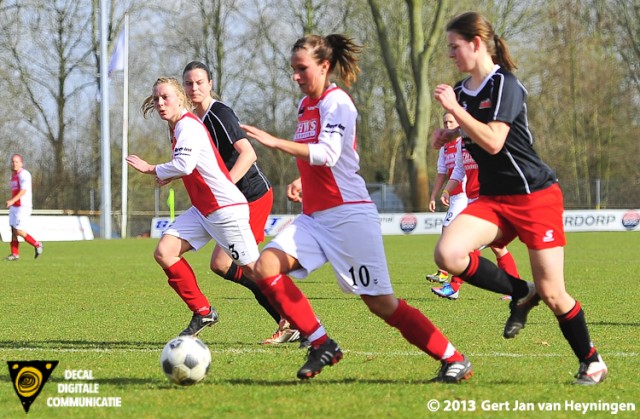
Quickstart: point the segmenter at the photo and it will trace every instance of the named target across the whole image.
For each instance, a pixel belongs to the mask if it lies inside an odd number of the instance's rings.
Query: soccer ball
[[[204,379],[210,367],[211,355],[209,349],[202,341],[195,337],[191,336],[180,336],[169,341],[165,346],[160,357],[160,363],[163,371],[170,381],[177,384],[185,386],[192,385],[197,383]]]

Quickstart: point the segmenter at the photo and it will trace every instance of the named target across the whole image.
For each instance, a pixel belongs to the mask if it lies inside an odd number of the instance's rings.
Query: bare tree
[[[444,12],[447,4],[446,0],[439,0],[430,14],[425,14],[425,6],[423,0],[406,0],[406,18],[409,24],[409,31],[406,48],[399,53],[408,53],[409,71],[398,67],[399,58],[397,54],[398,49],[392,47],[389,35],[389,24],[399,28],[398,21],[388,23],[383,14],[378,0],[368,0],[377,31],[384,63],[395,97],[395,108],[404,134],[405,148],[405,159],[409,176],[413,211],[424,211],[428,209],[430,195],[427,156],[428,137],[430,125],[432,101],[431,94],[432,90],[428,75],[428,65],[433,56],[438,39],[443,35]],[[405,82],[411,83],[413,98],[407,90]]]

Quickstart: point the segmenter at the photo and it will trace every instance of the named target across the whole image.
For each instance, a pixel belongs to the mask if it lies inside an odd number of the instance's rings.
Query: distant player
[[[11,253],[5,260],[10,261],[15,261],[19,260],[19,244],[18,237],[22,238],[35,249],[35,258],[38,258],[43,252],[43,244],[35,239],[26,232],[32,212],[32,177],[29,171],[24,168],[24,161],[22,156],[18,154],[14,154],[11,158],[11,174],[10,185],[12,196],[6,203],[6,207],[9,208],[9,222],[11,227],[12,237],[10,245]]]
[[[445,144],[440,150],[440,154],[445,156],[443,164],[449,176],[449,180],[443,190],[440,199],[441,203],[449,207],[443,222],[443,230],[469,205],[478,200],[480,193],[480,185],[478,179],[478,166],[459,136],[453,141]],[[441,272],[446,272],[439,269],[437,274],[427,275],[427,279],[436,282],[445,282],[443,286],[431,288],[432,292],[440,297],[454,300],[459,298],[459,290],[464,281],[458,276],[453,275],[449,283],[443,281]],[[489,246],[496,257],[498,266],[510,275],[520,278],[513,256],[506,247]],[[447,112],[444,116],[444,128],[451,130],[456,130],[460,127],[451,114]],[[510,296],[504,296],[503,299],[510,299]],[[441,170],[439,161],[439,176]],[[432,206],[435,210],[435,202]],[[437,186],[439,178],[436,182]]]

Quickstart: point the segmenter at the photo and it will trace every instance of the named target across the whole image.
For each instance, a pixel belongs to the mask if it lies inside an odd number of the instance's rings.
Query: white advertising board
[[[564,224],[566,232],[609,231],[640,231],[640,210],[630,209],[632,210],[568,210],[564,212]],[[432,234],[441,234],[442,222],[445,213],[385,213],[380,215],[381,228],[383,235]],[[270,215],[265,228],[265,235],[274,236],[295,219],[296,215]],[[169,224],[169,218],[158,217],[153,219],[151,229],[151,237],[159,238],[162,232]]]
[[[57,216],[43,216],[39,215],[30,217],[27,232],[37,240],[42,242],[55,241],[66,241],[93,240],[94,237],[88,216],[67,216],[63,215]],[[0,235],[3,242],[11,242],[11,230],[8,216],[0,216]]]

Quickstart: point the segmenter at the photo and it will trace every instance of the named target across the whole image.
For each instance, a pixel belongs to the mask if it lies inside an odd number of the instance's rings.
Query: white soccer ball
[[[192,385],[202,381],[208,372],[211,360],[211,355],[209,349],[202,341],[195,337],[189,336],[180,336],[171,340],[165,345],[160,358],[161,367],[166,376],[174,383],[185,386]]]

